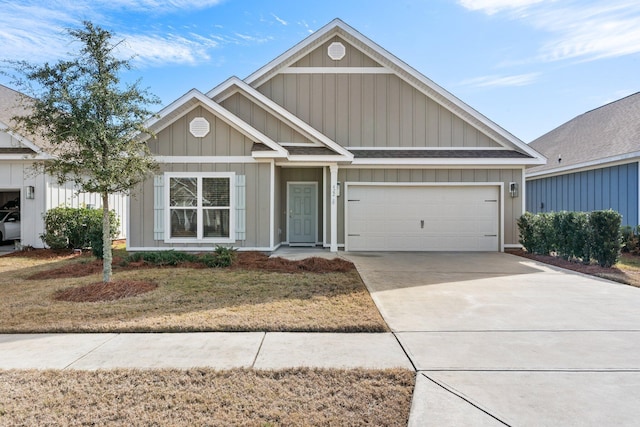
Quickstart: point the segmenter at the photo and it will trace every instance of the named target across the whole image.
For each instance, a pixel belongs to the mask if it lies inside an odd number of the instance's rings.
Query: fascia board
[[[42,149],[36,144],[30,141],[30,140],[15,132],[4,122],[0,121],[0,130],[6,133],[14,138],[27,148],[33,150],[38,156],[38,158],[45,159],[51,159],[52,157],[48,154],[42,151]]]
[[[330,155],[324,156],[302,155],[291,155],[287,157],[290,161],[295,162],[326,162],[330,163],[343,162],[349,162],[353,160],[345,156],[336,156]]]
[[[568,172],[572,173],[595,168],[602,167],[614,166],[617,164],[625,163],[630,160],[631,162],[640,158],[640,151],[633,152],[624,154],[577,164],[540,171],[525,173],[525,178],[539,178],[543,177],[563,174]]]
[[[270,99],[243,81],[236,77],[232,77],[224,82],[206,94],[214,100],[218,94],[225,93],[229,96],[239,91],[244,93],[256,103],[276,116],[281,120],[310,137],[320,142],[341,155],[351,159],[353,156],[348,150],[302,120]],[[235,85],[237,90],[230,92],[228,90]],[[223,100],[215,100],[220,103]]]
[[[346,24],[340,19],[336,18],[306,38],[283,53],[244,79],[247,84],[252,85],[271,71],[307,47],[313,44],[318,40],[324,38],[325,35],[331,32],[336,28]]]
[[[159,112],[153,119],[146,124],[147,127],[151,128],[173,112],[192,99],[199,101],[202,105],[215,115],[240,132],[256,141],[262,142],[270,148],[284,156],[287,156],[287,151],[274,141],[254,128],[244,121],[218,104],[196,89],[192,89],[184,95]],[[168,126],[171,123],[166,123],[157,129],[160,130],[153,130],[158,132]]]
[[[461,165],[472,165],[480,168],[492,165],[505,165],[511,167],[521,167],[524,165],[538,164],[536,159],[520,159],[516,162],[511,158],[504,159],[500,158],[494,159],[476,159],[472,158],[466,159],[420,159],[412,158],[414,159],[401,158],[395,159],[391,158],[379,159],[356,158],[352,162],[353,165],[386,165],[390,167],[402,165],[420,165],[424,166],[435,165],[448,165],[452,166]]]

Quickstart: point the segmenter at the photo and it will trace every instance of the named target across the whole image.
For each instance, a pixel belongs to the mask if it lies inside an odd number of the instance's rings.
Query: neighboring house
[[[33,165],[51,158],[46,151],[46,143],[20,135],[11,130],[11,118],[18,115],[24,115],[25,111],[20,106],[20,98],[24,95],[0,84],[0,207],[8,201],[18,199],[20,215],[20,245],[41,248],[45,245],[39,236],[44,232],[43,216],[47,210],[62,205],[74,207],[87,206],[102,207],[100,195],[85,193],[78,193],[72,184],[59,185],[55,179],[49,176],[35,171]],[[116,212],[121,222],[121,237],[125,237],[127,204],[127,198],[123,196],[111,196],[110,205]]]
[[[546,165],[532,167],[526,171],[527,187],[527,211],[534,213],[556,211],[587,211],[611,209],[621,212],[624,225],[637,226],[639,222],[640,103],[640,93],[636,93],[578,116],[532,142],[530,146],[550,159]]]
[[[340,20],[336,19],[242,81],[234,76],[205,94],[193,89],[162,110],[149,124],[158,137],[147,142],[162,167],[157,175],[145,182],[130,203],[128,250],[208,250],[222,244],[245,250],[273,251],[281,245],[321,245],[335,252],[340,248],[350,251],[502,251],[504,247],[519,246],[516,220],[524,211],[524,167],[541,164],[546,160],[530,147]]]

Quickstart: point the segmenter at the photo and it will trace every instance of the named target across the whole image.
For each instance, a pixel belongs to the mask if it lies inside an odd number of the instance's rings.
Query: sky
[[[339,18],[520,139],[528,143],[576,116],[610,102],[640,91],[640,1],[634,0],[220,0],[0,0],[0,60],[25,60],[37,64],[65,59],[79,46],[70,41],[65,29],[80,27],[85,19],[114,33],[120,43],[117,54],[124,59],[131,58],[134,69],[123,75],[123,80],[131,82],[141,79],[141,85],[160,98],[159,110],[193,88],[206,92],[232,76],[244,78],[334,19]],[[0,75],[0,83],[11,86],[9,78]]]

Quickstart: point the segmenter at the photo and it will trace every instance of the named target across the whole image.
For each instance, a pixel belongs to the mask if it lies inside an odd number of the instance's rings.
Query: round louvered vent
[[[344,45],[342,43],[338,42],[334,42],[329,45],[328,50],[328,56],[333,60],[340,60],[344,57],[346,53],[346,49]]]
[[[201,138],[205,136],[209,133],[210,129],[210,124],[205,118],[201,117],[196,117],[190,122],[189,129],[191,134],[195,137]]]

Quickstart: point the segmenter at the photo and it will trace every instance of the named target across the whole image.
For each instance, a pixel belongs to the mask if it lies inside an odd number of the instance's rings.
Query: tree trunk
[[[103,228],[103,282],[107,283],[111,281],[112,271],[112,244],[110,230],[110,221],[108,193],[102,193],[103,217],[103,222],[102,220]]]

